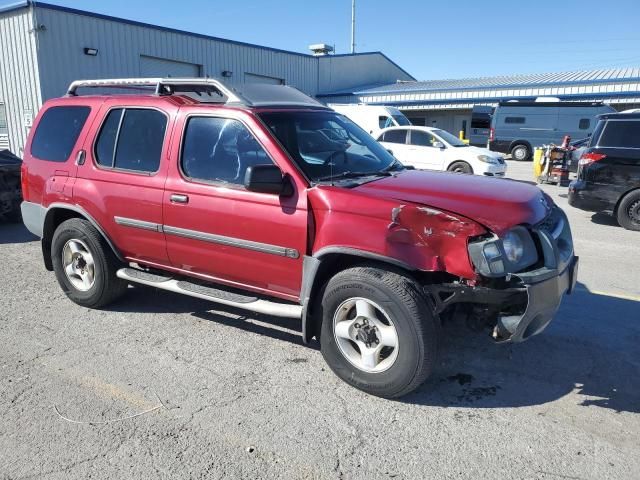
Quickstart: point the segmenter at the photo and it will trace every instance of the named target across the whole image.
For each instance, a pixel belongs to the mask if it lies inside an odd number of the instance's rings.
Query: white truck
[[[387,106],[380,106],[357,104],[328,104],[327,106],[339,113],[345,116],[369,133],[373,135],[383,128],[398,126],[407,126],[412,124],[408,118],[396,108]]]

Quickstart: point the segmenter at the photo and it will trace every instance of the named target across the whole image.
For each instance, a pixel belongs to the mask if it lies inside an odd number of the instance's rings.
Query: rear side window
[[[640,148],[640,121],[610,121],[607,122],[603,132],[598,142],[598,147],[629,148]]]
[[[65,162],[70,156],[90,112],[90,108],[86,106],[55,106],[45,111],[38,124],[31,145],[31,154],[38,159],[57,162]]]
[[[205,182],[224,183],[243,185],[246,171],[248,167],[256,165],[274,164],[269,156],[247,128],[240,121],[215,117],[194,117],[189,119],[184,136],[181,163],[183,173],[187,177]]]
[[[390,130],[384,133],[381,141],[386,142],[402,144],[406,143],[407,130]]]
[[[585,130],[589,129],[590,125],[590,119],[586,118],[584,119],[580,119],[579,124],[579,129],[584,130]]]
[[[153,173],[158,170],[164,141],[167,119],[164,114],[156,110],[128,108],[111,110],[104,121],[95,146],[95,157],[98,164],[104,167],[149,173]]]
[[[504,119],[505,124],[524,124],[525,122],[525,117],[505,117],[505,121]]]

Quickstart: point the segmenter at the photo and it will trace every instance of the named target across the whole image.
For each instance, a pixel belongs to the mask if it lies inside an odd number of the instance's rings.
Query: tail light
[[[489,135],[489,141],[494,141],[495,139],[495,130],[494,128],[490,128]]]
[[[27,201],[28,191],[28,173],[26,165],[27,164],[23,161],[22,165],[21,166],[21,192],[23,200]]]
[[[606,158],[607,156],[604,154],[599,153],[595,153],[585,152],[581,157],[579,161],[579,165],[581,166],[585,166],[590,164],[601,160]]]

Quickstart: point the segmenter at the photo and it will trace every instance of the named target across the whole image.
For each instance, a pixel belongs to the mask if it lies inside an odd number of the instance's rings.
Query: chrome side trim
[[[241,303],[219,298],[180,288],[176,279],[170,279],[163,282],[154,282],[131,276],[126,273],[126,269],[117,270],[117,276],[130,282],[154,287],[160,289],[174,292],[201,299],[210,301],[221,304],[268,315],[290,318],[301,318],[303,306],[299,305],[274,302],[260,299],[249,303]]]
[[[115,223],[119,225],[135,228],[138,228],[151,231],[162,232],[163,230],[162,225],[156,223],[150,222],[134,219],[124,217],[114,216]]]
[[[214,234],[202,232],[176,227],[164,225],[162,230],[167,234],[228,246],[236,247],[289,258],[295,259],[299,258],[299,252],[295,249],[241,239]]]

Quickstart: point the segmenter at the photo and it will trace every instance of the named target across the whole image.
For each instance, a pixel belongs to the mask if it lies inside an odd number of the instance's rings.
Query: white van
[[[384,128],[396,126],[407,126],[412,124],[408,118],[396,108],[392,107],[357,104],[328,104],[327,106],[348,118],[370,134],[374,134]]]

